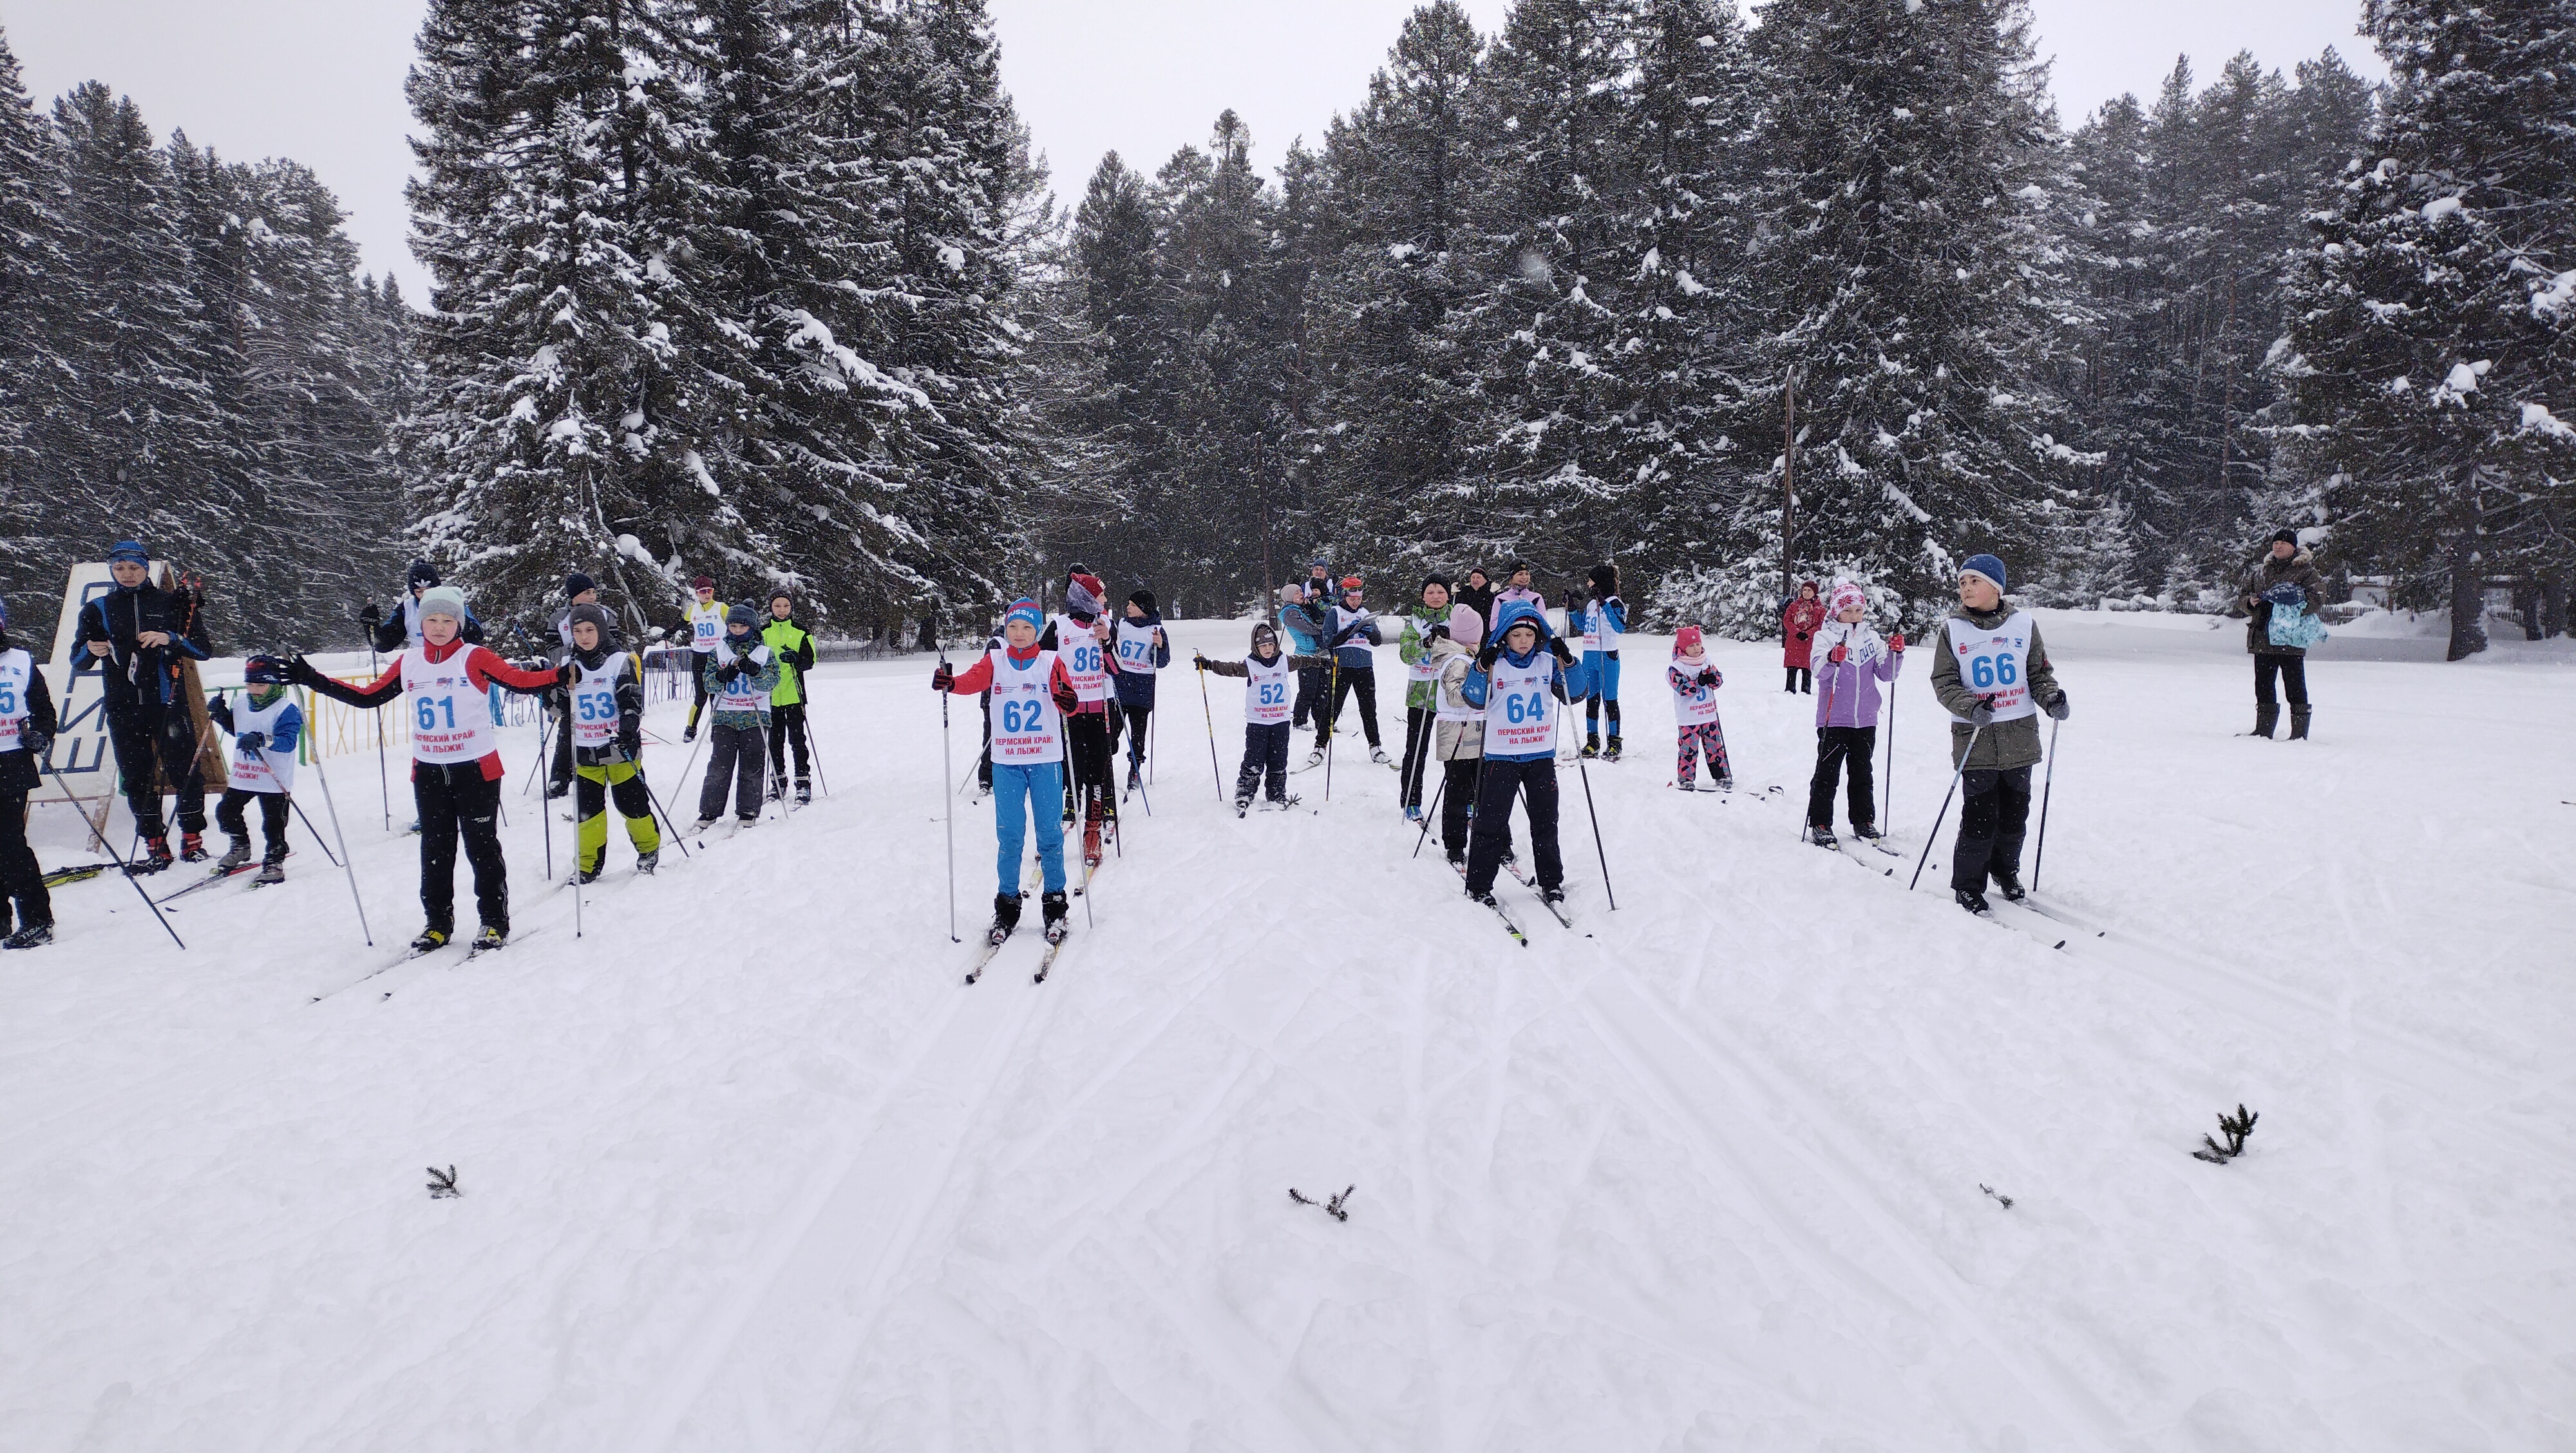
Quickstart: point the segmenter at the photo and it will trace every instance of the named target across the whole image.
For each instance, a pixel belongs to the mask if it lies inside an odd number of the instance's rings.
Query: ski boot
[[[1996,869],[1991,872],[1996,889],[2006,901],[2018,903],[2027,898],[2027,892],[2018,881],[2017,870]]]
[[[1735,784],[1734,779],[1730,776],[1718,778],[1716,785],[1720,791],[1730,792],[1734,790]]]
[[[801,777],[796,780],[795,787],[795,799],[799,806],[809,805],[812,800],[812,787],[809,779]]]
[[[1553,906],[1562,904],[1566,898],[1565,891],[1560,886],[1541,888],[1540,896],[1543,903]]]
[[[1954,891],[1954,901],[1962,908],[1975,916],[1991,916],[1992,912],[1991,905],[1982,893],[1972,890],[1960,889]]]
[[[1586,741],[1579,754],[1582,759],[1595,759],[1601,755],[1601,745],[1599,737],[1595,734],[1587,732]]]
[[[1381,746],[1372,746],[1370,753],[1370,762],[1381,765],[1396,765]]]
[[[761,822],[760,814],[756,811],[746,815],[737,815],[737,831],[746,830],[757,826]]]
[[[1059,943],[1069,931],[1068,913],[1069,907],[1066,895],[1061,891],[1042,893],[1041,901],[1044,936],[1050,945]]]
[[[219,873],[227,873],[247,865],[252,854],[246,838],[235,838],[222,856],[216,860],[213,871]]]
[[[1234,798],[1234,808],[1239,819],[1245,817],[1254,799],[1248,795],[1241,795]]]
[[[1083,859],[1086,867],[1097,868],[1103,860],[1102,845],[1102,821],[1096,813],[1086,814],[1083,824]]]
[[[1872,824],[1860,824],[1853,827],[1852,835],[1866,843],[1876,844],[1883,842],[1884,835]]]
[[[1300,796],[1292,794],[1266,799],[1262,804],[1262,810],[1284,812],[1299,804],[1302,800]]]
[[[596,882],[601,875],[602,868],[598,866],[588,868],[578,869],[573,877],[576,884],[586,886]]]
[[[1607,762],[1615,762],[1621,759],[1622,751],[1622,739],[1614,734],[1608,740],[1607,745],[1602,755],[1602,759]]]
[[[427,953],[444,947],[451,941],[451,931],[447,928],[433,925],[427,927],[410,943],[410,950],[415,955]]]
[[[282,866],[282,857],[271,857],[264,860],[261,868],[253,877],[253,885],[271,885],[286,881]]]
[[[33,948],[53,942],[52,922],[27,923],[0,940],[0,949],[14,950]]]
[[[1407,803],[1403,810],[1403,814],[1405,822],[1418,824],[1423,819],[1423,808],[1417,803]]]
[[[1139,759],[1131,758],[1128,763],[1128,768],[1123,791],[1132,793],[1136,790],[1139,778],[1139,773],[1141,764]]]
[[[505,944],[509,932],[508,925],[487,923],[480,928],[471,945],[471,952],[480,953],[500,948]]]
[[[994,921],[987,931],[986,940],[988,946],[999,947],[1015,929],[1022,911],[1022,898],[1016,893],[997,893],[994,902]]]
[[[701,835],[714,825],[716,818],[702,816],[689,827],[687,834],[691,836]]]
[[[1319,748],[1311,751],[1300,770],[1309,770],[1321,766],[1326,758],[1323,750]]]
[[[1820,847],[1831,850],[1839,848],[1839,842],[1829,825],[1815,824],[1809,827],[1809,841]]]
[[[182,862],[197,863],[209,861],[211,856],[205,846],[202,832],[183,831],[179,857]]]
[[[787,780],[783,777],[773,777],[769,779],[766,801],[779,801],[784,799],[787,793]]]
[[[659,856],[659,848],[639,854],[636,865],[638,874],[648,876],[653,874],[658,866]]]
[[[696,740],[698,727],[693,724],[685,728],[682,740],[683,744],[692,743]]]
[[[174,861],[165,836],[156,836],[144,839],[144,851],[129,863],[127,870],[130,876],[153,874],[168,869]]]
[[[1463,871],[1467,863],[1467,854],[1464,848],[1448,848],[1444,846],[1444,855],[1449,863],[1454,867]]]

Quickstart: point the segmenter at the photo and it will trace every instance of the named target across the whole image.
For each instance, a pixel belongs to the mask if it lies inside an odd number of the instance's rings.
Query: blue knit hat
[[[1034,630],[1042,631],[1044,627],[1044,615],[1037,603],[1032,598],[1022,597],[1010,603],[1004,618],[1004,625],[1017,621],[1024,622]]]
[[[106,560],[111,563],[129,563],[149,566],[148,551],[137,541],[128,539],[117,542],[107,553]]]
[[[1995,555],[1981,553],[1969,557],[1962,566],[1961,573],[1977,575],[1986,579],[1995,586],[1999,593],[2009,591],[2006,568]]]

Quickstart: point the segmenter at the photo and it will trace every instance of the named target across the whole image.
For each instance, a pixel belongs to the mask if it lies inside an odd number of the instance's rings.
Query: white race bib
[[[1063,757],[1061,718],[1051,688],[1057,652],[1041,650],[1025,668],[1009,659],[1006,650],[991,650],[986,657],[992,668],[991,704],[992,760],[996,765],[1019,766],[1062,761]]]
[[[1676,660],[1673,669],[1691,673],[1685,683],[1675,686],[1675,717],[1677,725],[1684,727],[1712,722],[1718,720],[1718,708],[1714,688],[1700,683],[1696,679],[1697,671],[1706,667],[1692,667]]]
[[[605,665],[596,672],[576,661],[577,678],[571,690],[571,731],[576,748],[597,749],[610,745],[615,739],[618,727],[616,687],[624,657],[616,653],[605,657]]]
[[[1247,724],[1274,724],[1290,720],[1292,715],[1294,678],[1287,654],[1283,652],[1265,664],[1257,654],[1246,656],[1247,684],[1244,713]]]
[[[729,681],[722,683],[714,702],[714,708],[720,712],[757,713],[767,709],[767,692],[758,687],[748,649],[738,654],[719,642],[720,664],[729,664],[739,661],[744,669]]]
[[[2036,716],[2037,706],[2029,694],[2026,676],[2028,649],[2034,627],[2030,616],[2017,610],[1989,631],[1962,617],[1952,617],[1946,622],[1950,644],[1959,666],[1961,683],[1973,694],[1990,698],[1995,722]]]
[[[1064,660],[1078,699],[1086,703],[1105,700],[1111,691],[1102,643],[1094,637],[1091,627],[1077,622],[1068,614],[1058,614],[1055,624],[1059,642],[1058,652]]]
[[[1152,675],[1158,671],[1154,638],[1157,627],[1137,624],[1121,619],[1114,630],[1119,670],[1125,674]]]
[[[0,653],[0,752],[19,749],[23,724],[28,714],[29,677],[33,669],[31,654],[25,650],[14,648]]]
[[[1418,632],[1421,636],[1419,654],[1416,660],[1407,664],[1406,676],[1409,682],[1422,683],[1434,680],[1439,675],[1440,662],[1435,658],[1431,649],[1433,643],[1426,635],[1431,626],[1440,623],[1418,624]]]
[[[279,793],[291,791],[295,766],[294,753],[271,746],[259,752],[240,750],[237,742],[227,786],[254,793]],[[281,719],[296,705],[291,695],[282,691],[266,708],[252,708],[247,692],[236,700],[233,716],[235,737],[253,732],[273,740]]]
[[[1508,656],[1498,656],[1488,684],[1488,697],[1484,712],[1487,755],[1514,757],[1553,751],[1555,743],[1554,657],[1541,649],[1526,666],[1515,665]]]
[[[1434,686],[1435,719],[1458,722],[1482,720],[1483,710],[1461,702],[1452,705],[1450,691],[1444,686]],[[1444,655],[1435,665],[1444,671],[1449,661],[1458,658]]]
[[[443,663],[428,662],[425,650],[407,652],[402,659],[402,681],[411,714],[413,755],[416,761],[438,764],[480,760],[496,751],[489,699],[484,689],[471,681],[465,666],[477,647],[460,646]]]
[[[689,616],[692,633],[691,650],[702,653],[712,653],[724,631],[728,610],[723,604],[712,602],[691,608]]]

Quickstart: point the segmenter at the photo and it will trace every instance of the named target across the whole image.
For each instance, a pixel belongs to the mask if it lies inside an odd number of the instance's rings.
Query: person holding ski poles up
[[[1992,912],[1984,893],[1990,878],[2008,902],[2027,896],[2017,877],[2031,799],[2031,769],[2042,757],[2037,718],[2041,711],[2062,722],[2070,713],[2067,695],[2057,682],[2034,618],[2006,604],[2007,575],[2002,561],[1990,554],[1977,554],[1965,561],[1958,585],[1960,605],[1941,625],[1931,673],[1932,689],[1952,718],[1953,756],[1963,794],[1952,867],[1953,898],[1964,910],[1981,915]]]

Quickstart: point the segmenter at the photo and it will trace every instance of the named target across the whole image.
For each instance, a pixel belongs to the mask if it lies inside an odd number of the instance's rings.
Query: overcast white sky
[[[339,193],[370,269],[395,271],[416,304],[426,300],[425,278],[405,249],[402,185],[410,164],[402,87],[421,0],[0,0],[0,20],[40,103],[91,77],[135,97],[157,132],[180,128],[235,161],[280,154],[301,160]],[[1058,193],[1072,200],[1106,149],[1149,173],[1178,146],[1202,141],[1215,114],[1231,105],[1250,122],[1262,164],[1273,165],[1295,135],[1317,141],[1332,114],[1356,104],[1415,0],[988,0],[1004,46],[1004,76],[1054,169]],[[2120,91],[2149,92],[2179,53],[2190,52],[2204,77],[2240,47],[2281,69],[2332,44],[2365,75],[2382,74],[2367,42],[2354,35],[2359,0],[2034,0],[2042,54],[2052,56],[2061,112],[2070,124]],[[1463,0],[1482,28],[1498,29],[1510,0]]]

